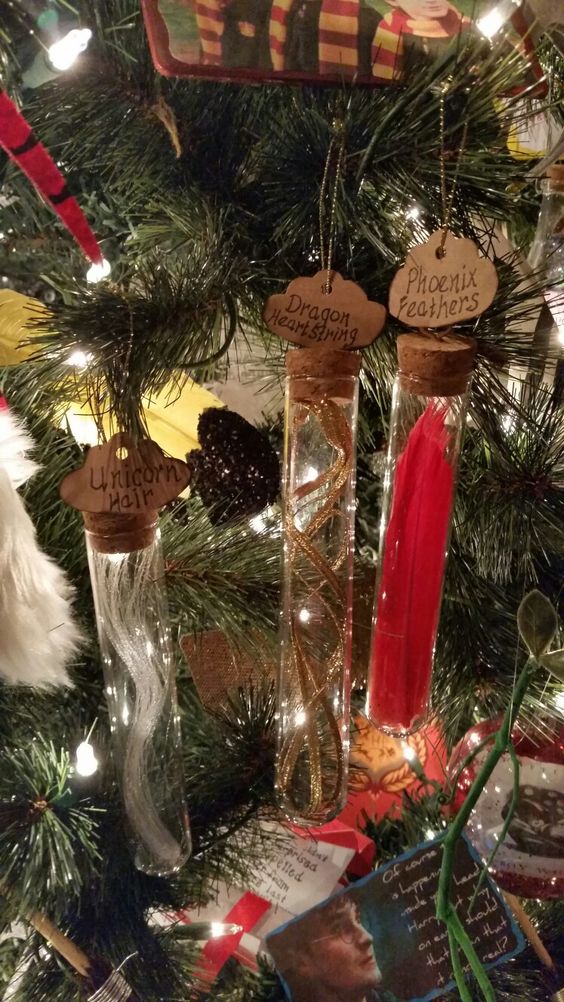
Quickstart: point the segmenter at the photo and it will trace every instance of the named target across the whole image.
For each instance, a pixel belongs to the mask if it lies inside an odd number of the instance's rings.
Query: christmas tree
[[[163,77],[154,67],[138,0],[1,1],[0,52],[4,88],[64,175],[112,270],[89,262],[54,212],[62,199],[41,200],[23,171],[25,154],[3,138],[0,273],[0,387],[10,409],[9,432],[0,442],[0,471],[25,450],[40,469],[21,467],[3,493],[0,534],[1,714],[0,873],[4,938],[0,944],[3,997],[18,1002],[130,997],[117,982],[103,995],[93,994],[118,967],[141,1002],[190,998],[274,1002],[285,998],[282,982],[266,959],[250,970],[226,950],[211,982],[201,963],[215,931],[197,910],[214,902],[221,886],[245,889],[285,839],[275,792],[278,635],[280,601],[282,408],[285,345],[265,324],[264,302],[324,267],[359,285],[372,303],[387,304],[389,286],[412,248],[444,228],[473,241],[497,267],[498,291],[483,313],[457,323],[457,334],[478,340],[461,460],[433,673],[433,726],[441,744],[442,777],[430,781],[420,755],[404,744],[411,772],[392,813],[359,814],[355,822],[375,845],[375,864],[389,861],[451,824],[444,762],[456,744],[478,722],[499,720],[511,705],[528,653],[520,640],[516,613],[525,595],[538,589],[558,612],[563,564],[564,446],[558,337],[543,299],[547,272],[525,267],[541,203],[531,169],[542,157],[515,157],[510,137],[543,112],[561,121],[562,57],[549,37],[538,49],[544,89],[520,49],[479,35],[436,54],[407,54],[401,80],[384,86],[252,83]],[[150,533],[156,564],[128,554],[130,606],[116,610],[121,601],[115,549],[90,541],[90,576],[81,513],[58,496],[62,481],[93,458],[92,448],[119,431],[126,451],[148,436],[191,468],[191,491],[162,497],[158,532],[151,517],[127,530]],[[357,447],[353,701],[355,727],[362,731],[374,582],[397,338],[410,327],[390,315],[379,338],[362,350]],[[131,709],[119,676],[108,682],[126,617],[153,615],[154,634],[143,634],[131,658],[142,676],[159,644],[174,654],[181,737],[167,683],[148,692],[148,711],[159,702],[165,721],[161,757],[176,760],[140,794],[135,784],[116,786],[116,775],[130,753],[115,741]],[[564,986],[563,902],[535,894],[523,905],[553,963],[548,967],[531,947],[489,973],[497,999],[553,999]],[[534,657],[519,713],[521,728],[557,746],[564,704],[561,661],[550,672],[540,664],[548,645],[557,646],[557,622],[537,649],[524,621],[520,630]],[[160,814],[173,809],[185,788],[193,847],[181,829],[166,868],[132,850],[131,820],[154,829],[153,848],[164,853]],[[70,67],[45,53],[69,31],[87,29],[76,44],[84,50]],[[140,579],[168,593],[169,630],[144,605]],[[226,914],[217,943],[240,921]],[[227,686],[228,669],[253,682]],[[478,983],[468,978],[468,998],[484,997]],[[219,409],[224,401],[258,427]],[[356,789],[363,770],[357,759],[350,778]],[[67,590],[61,571],[73,586],[71,626]],[[166,918],[189,908],[190,923]],[[158,720],[142,740],[157,741]],[[561,876],[563,847],[553,860]],[[22,500],[38,539],[18,506]]]

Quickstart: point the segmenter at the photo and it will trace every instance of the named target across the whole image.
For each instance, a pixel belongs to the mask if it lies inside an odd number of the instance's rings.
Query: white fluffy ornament
[[[71,684],[65,667],[77,650],[81,637],[73,618],[71,605],[72,589],[61,569],[38,546],[35,529],[16,488],[38,469],[37,465],[27,458],[26,453],[34,444],[0,397],[0,674],[9,684],[20,684],[43,688]]]
[[[10,411],[3,397],[0,397],[0,468],[6,472],[14,489],[20,486],[39,469],[38,465],[28,458],[26,454],[33,448],[34,442]]]

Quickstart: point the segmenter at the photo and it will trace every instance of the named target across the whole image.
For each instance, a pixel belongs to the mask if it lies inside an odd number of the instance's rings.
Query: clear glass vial
[[[320,824],[334,817],[345,804],[348,778],[354,522],[359,356],[347,351],[314,347],[288,351],[287,360],[283,501],[283,526],[284,538],[276,785],[279,804],[291,821],[305,824]]]
[[[114,757],[137,868],[147,873],[157,875],[171,874],[178,870],[190,856],[191,846],[187,809],[184,795],[181,744],[162,550],[157,511],[136,515],[84,514],[88,555],[112,736]]]
[[[417,730],[426,719],[431,689],[432,669],[440,610],[462,432],[464,427],[476,342],[449,332],[440,335],[412,333],[398,337],[399,371],[394,385],[382,508],[379,553],[366,712],[371,721],[384,731],[401,737]]]

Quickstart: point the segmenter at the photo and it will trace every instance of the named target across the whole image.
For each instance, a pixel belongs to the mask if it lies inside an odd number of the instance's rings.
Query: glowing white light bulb
[[[499,7],[495,7],[476,22],[480,32],[488,39],[492,38],[500,29],[504,23],[505,19]]]
[[[258,533],[262,532],[266,527],[266,522],[262,514],[258,514],[250,519],[250,525],[253,530]]]
[[[414,762],[417,758],[417,754],[415,750],[407,743],[402,743],[402,749],[404,758],[409,762]]]
[[[296,726],[303,726],[307,720],[305,711],[301,710],[295,714],[295,722]]]
[[[554,701],[557,709],[564,712],[564,692],[559,692],[555,697]]]
[[[69,69],[74,63],[78,57],[87,47],[93,32],[89,29],[85,28],[83,29],[72,29],[64,36],[56,42],[51,45],[48,50],[49,61],[55,69],[62,71]]]
[[[501,1],[476,22],[478,30],[487,38],[491,39],[511,17],[517,7],[519,6],[520,0],[499,0]]]
[[[421,211],[419,207],[415,204],[410,207],[406,213],[406,219],[417,219],[420,215]]]
[[[81,742],[76,750],[76,761],[75,765],[76,771],[80,776],[87,777],[93,775],[96,771],[98,767],[98,761],[94,753],[94,749],[88,741]]]
[[[66,364],[82,369],[87,367],[92,358],[91,353],[87,353],[81,350],[76,350],[70,354],[66,361]]]
[[[107,259],[103,258],[101,262],[92,264],[86,274],[86,279],[89,284],[94,284],[108,277],[111,273],[111,267],[110,263]]]
[[[302,608],[299,612],[299,619],[302,623],[306,623],[310,621],[311,617],[310,612],[306,608]]]

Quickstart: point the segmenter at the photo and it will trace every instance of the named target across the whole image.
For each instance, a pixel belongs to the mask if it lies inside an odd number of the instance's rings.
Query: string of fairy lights
[[[39,50],[24,72],[22,79],[24,87],[35,88],[58,74],[70,72],[88,48],[93,36],[92,28],[79,24],[69,27],[68,21],[61,21],[53,4],[49,3],[36,18],[37,29],[30,32],[38,42]],[[476,26],[485,39],[492,40],[505,26],[519,5],[520,0],[500,0],[476,21]],[[75,752],[74,770],[78,776],[85,778],[92,777],[98,770],[100,764],[90,733],[78,745]],[[97,283],[108,278],[111,273],[111,264],[106,258],[100,263],[92,264],[88,269],[85,276],[88,283]],[[85,352],[75,351],[68,359],[68,364],[82,369],[88,366],[90,358]],[[422,213],[418,205],[411,205],[405,214],[407,221],[415,222]],[[251,524],[259,531],[264,531],[262,514],[251,520]],[[555,697],[557,708],[564,711],[564,692]],[[405,746],[405,757],[408,761],[413,753],[410,746]],[[560,339],[564,345],[564,326],[558,323]],[[223,926],[212,931],[212,935],[224,934]]]

